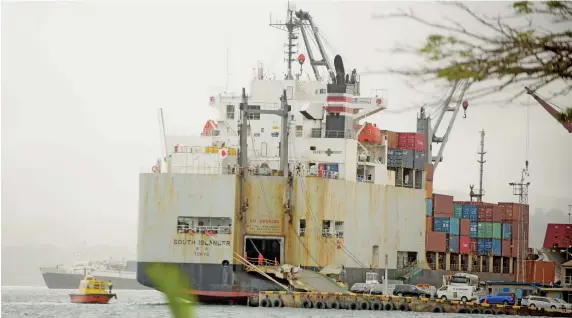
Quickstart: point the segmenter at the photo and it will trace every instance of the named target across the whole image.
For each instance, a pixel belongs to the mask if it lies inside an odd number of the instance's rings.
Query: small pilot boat
[[[113,298],[117,298],[116,293],[109,293],[106,287],[105,282],[97,280],[94,276],[86,276],[81,282],[77,293],[69,294],[72,303],[100,304],[106,304]]]

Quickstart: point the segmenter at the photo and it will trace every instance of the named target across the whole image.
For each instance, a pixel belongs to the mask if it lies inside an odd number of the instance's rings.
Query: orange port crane
[[[572,122],[561,122],[560,117],[559,117],[561,113],[555,109],[555,108],[548,104],[545,100],[538,96],[535,92],[531,90],[527,87],[525,87],[526,93],[530,95],[553,117],[560,122],[565,129],[570,133],[572,133]]]

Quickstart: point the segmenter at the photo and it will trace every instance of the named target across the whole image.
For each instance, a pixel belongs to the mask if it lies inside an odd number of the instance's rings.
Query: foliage
[[[447,34],[430,34],[422,47],[402,48],[394,51],[411,53],[423,56],[427,59],[426,66],[407,70],[389,70],[389,72],[405,75],[420,77],[427,80],[440,79],[451,81],[462,79],[469,79],[471,83],[501,80],[497,83],[471,92],[473,99],[501,91],[511,86],[518,88],[518,94],[512,96],[511,101],[525,93],[524,85],[535,91],[557,81],[563,81],[566,87],[552,96],[567,94],[572,90],[572,29],[561,28],[572,21],[572,1],[556,1],[538,2],[520,1],[511,4],[515,14],[507,16],[488,17],[474,12],[462,3],[440,2],[440,4],[457,8],[477,22],[479,31],[487,31],[488,35],[469,30],[460,23],[451,19],[446,19],[450,24],[429,21],[415,15],[411,10],[395,14],[375,15],[377,19],[396,18],[406,18]],[[534,18],[548,18],[555,28],[562,31],[551,31],[532,24]],[[564,113],[562,118],[569,118]]]
[[[164,293],[174,318],[188,318],[195,317],[194,312],[194,304],[196,301],[192,295],[189,299],[190,303],[180,298],[183,291],[189,291],[190,287],[188,284],[189,280],[178,266],[154,263],[149,266],[146,271],[149,278],[156,288]]]

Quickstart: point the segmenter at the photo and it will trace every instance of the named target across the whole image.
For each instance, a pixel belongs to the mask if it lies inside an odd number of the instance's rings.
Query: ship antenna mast
[[[480,159],[476,161],[478,162],[480,166],[479,171],[479,185],[478,194],[473,192],[473,187],[475,186],[470,186],[471,191],[470,192],[470,200],[473,201],[473,198],[476,198],[477,202],[482,202],[482,199],[484,195],[483,184],[484,164],[487,160],[484,160],[484,156],[486,153],[484,150],[484,143],[485,131],[481,129],[480,134],[480,151],[476,154],[480,154]]]
[[[524,206],[528,204],[528,189],[530,182],[526,181],[529,175],[528,168],[528,159],[525,162],[525,167],[522,171],[520,182],[512,182],[508,184],[513,187],[513,194],[519,197],[518,219],[517,224],[518,228],[517,233],[517,261],[517,282],[525,282],[525,271],[526,269],[525,264],[526,254],[524,242],[527,238],[523,236],[524,224]]]
[[[287,65],[287,71],[286,80],[293,80],[292,69],[292,63],[294,60],[293,55],[296,54],[295,47],[298,45],[295,42],[298,38],[294,31],[297,25],[294,19],[294,10],[291,8],[290,1],[288,1],[287,18],[287,22],[274,22],[270,21],[270,26],[287,31],[288,36],[287,51],[284,53],[288,56],[286,57]]]

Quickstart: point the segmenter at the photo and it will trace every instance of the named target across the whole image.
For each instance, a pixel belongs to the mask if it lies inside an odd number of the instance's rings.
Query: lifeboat
[[[78,293],[70,294],[71,302],[74,303],[99,304],[106,304],[113,298],[117,298],[116,294],[108,292],[105,282],[98,280],[92,276],[86,276],[80,283]]]
[[[375,144],[381,144],[381,133],[380,129],[377,128],[375,124],[369,123],[365,123],[365,124],[358,137],[358,141],[362,143]]]

